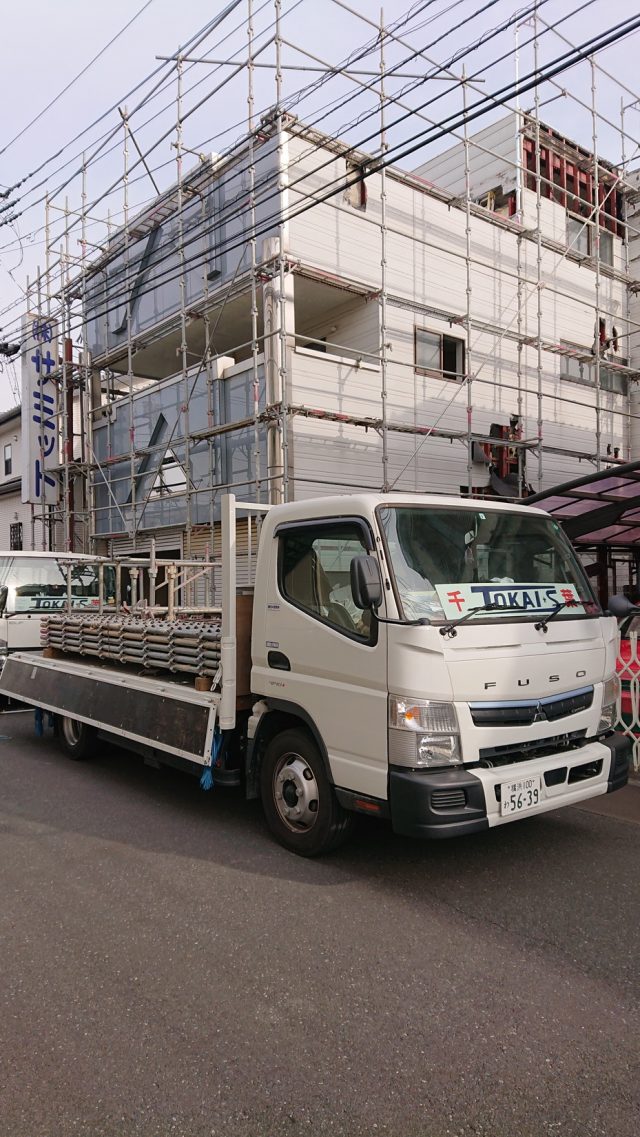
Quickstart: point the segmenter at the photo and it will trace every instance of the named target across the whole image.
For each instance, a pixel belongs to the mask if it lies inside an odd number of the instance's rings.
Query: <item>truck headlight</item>
[[[416,767],[437,767],[462,764],[462,758],[458,723],[455,708],[452,703],[417,700],[391,695],[389,699],[389,761],[394,764]]]
[[[617,720],[617,711],[621,685],[619,677],[616,673],[603,683],[602,706],[600,720],[598,726],[597,734],[613,729]]]

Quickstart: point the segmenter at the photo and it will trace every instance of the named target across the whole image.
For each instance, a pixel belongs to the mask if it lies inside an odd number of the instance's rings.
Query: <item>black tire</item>
[[[58,743],[65,754],[74,761],[82,761],[92,757],[95,752],[96,742],[96,733],[94,728],[75,719],[57,714],[55,726]]]
[[[261,765],[260,784],[262,805],[268,826],[278,842],[288,849],[302,856],[313,857],[336,848],[348,838],[353,822],[353,814],[340,805],[327,775],[322,758],[314,741],[304,730],[289,729],[276,736],[268,745]]]

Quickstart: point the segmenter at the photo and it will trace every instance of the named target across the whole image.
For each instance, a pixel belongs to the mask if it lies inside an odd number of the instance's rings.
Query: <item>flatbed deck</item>
[[[2,690],[13,698],[54,713],[66,716],[108,732],[203,765],[209,762],[221,696],[219,692],[198,690],[183,676],[141,674],[134,667],[116,666],[68,655],[51,658],[36,653],[16,652],[7,659],[2,675]]]

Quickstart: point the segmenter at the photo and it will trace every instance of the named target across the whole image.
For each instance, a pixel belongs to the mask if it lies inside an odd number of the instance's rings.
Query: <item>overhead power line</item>
[[[0,149],[0,157],[34,125],[68,92],[81,77],[87,73],[90,69],[108,50],[133,24],[155,0],[147,0],[142,6],[128,21],[101,49],[61,90],[54,98],[11,139]]]
[[[49,193],[41,196],[0,222],[0,226],[11,224],[46,200],[60,194],[81,172],[115,151],[120,143],[115,143],[107,149],[108,145],[118,134],[121,129],[121,120],[117,125],[106,132],[96,141],[93,153],[88,156],[81,150],[59,166],[55,170],[8,205],[0,208],[0,213],[16,205],[48,183],[50,177],[60,172],[73,162],[82,159],[81,164]],[[173,55],[168,63],[164,62],[120,99],[122,103],[164,69],[165,73],[157,82],[128,113],[130,121],[136,113],[155,99],[171,79],[175,68]],[[177,56],[194,49],[215,30],[242,0],[232,0],[226,9],[201,29],[184,45],[178,49]],[[0,197],[4,197],[18,188],[58,157],[70,146],[110,114],[120,104],[116,103],[62,148],[46,159],[34,170],[12,186]],[[143,122],[135,124],[138,131],[147,126],[167,110],[171,103],[167,103]],[[184,92],[185,96],[208,80],[206,74]],[[238,24],[219,41],[218,45],[224,44],[243,24]],[[265,0],[255,9],[254,16],[268,6],[271,0]],[[304,1],[298,0],[287,10],[287,16]],[[158,146],[164,136],[157,140],[146,155]],[[114,188],[122,182],[121,175],[114,184]],[[186,70],[191,70],[196,64],[187,64]],[[272,21],[262,32],[274,26]],[[88,207],[92,208],[101,198]],[[44,231],[42,225],[38,231]]]
[[[397,30],[406,25],[407,22],[415,16],[415,4],[409,12],[400,17],[391,25],[390,30]],[[370,40],[365,46],[354,50],[347,58],[352,63],[358,58],[362,58],[370,49],[375,40]],[[433,70],[422,78],[417,85],[423,85],[427,79],[446,71],[450,65],[450,60],[442,66],[438,64],[434,65]],[[490,31],[485,38],[494,38],[511,23],[513,18],[511,16],[505,24],[499,25]],[[247,142],[247,136],[243,136],[242,139],[238,140],[229,147],[227,151],[227,156],[233,154],[236,149]],[[475,47],[475,42],[463,49],[458,49],[457,56],[458,58],[466,53],[473,51]],[[96,199],[87,205],[86,209],[91,212],[104,196],[105,196],[104,192]],[[134,163],[129,168],[129,176],[136,167],[143,163],[146,155],[142,155],[140,159]],[[73,226],[73,221],[70,225],[65,227],[56,239],[60,240]],[[238,213],[242,212],[242,205],[240,208],[229,216],[225,215],[225,221],[231,220]],[[186,121],[190,114],[196,109],[192,107],[189,111],[182,115],[182,122]],[[232,170],[228,178],[232,179],[241,167],[241,166]],[[297,4],[295,4],[287,11],[288,16],[302,0],[298,0]],[[323,119],[324,115],[319,115],[311,125],[315,125],[319,121]],[[224,175],[218,182],[219,185],[224,185],[227,179]],[[120,183],[121,177],[108,189],[110,190],[116,187]],[[533,10],[533,4],[529,9],[525,9],[520,12],[521,16],[527,12]],[[319,149],[316,143],[310,148],[310,152],[314,152]],[[157,139],[153,147],[149,148],[146,153],[150,154],[157,144]],[[276,196],[275,192],[262,200],[267,201],[272,197]],[[318,81],[314,81],[309,85],[309,89],[316,86]],[[356,125],[363,121],[363,116],[355,121]],[[319,171],[327,164],[325,160],[318,169]],[[426,5],[423,3],[417,11],[422,11]],[[395,98],[392,95],[387,101],[395,102]],[[377,113],[375,110],[365,117],[370,117]],[[410,58],[415,57],[415,52],[412,48]],[[438,95],[430,102],[436,102],[440,96]],[[548,0],[537,0],[538,3],[546,3]],[[271,25],[263,30],[263,34],[269,30]],[[489,7],[495,0],[490,0]],[[488,63],[487,69],[493,65]],[[403,66],[402,61],[398,66]],[[292,182],[292,188],[296,185]],[[340,70],[337,67],[336,73]],[[194,86],[200,85],[196,83]],[[359,142],[358,146],[362,146]],[[411,85],[416,87],[416,84]],[[209,92],[209,97],[212,92]],[[219,157],[224,157],[224,154]]]
[[[423,86],[428,79],[438,76],[444,71],[450,69],[453,61],[457,61],[474,50],[478,44],[476,40],[472,44],[462,49],[458,49],[454,56],[444,65],[435,65],[433,70],[416,82],[410,84],[408,89],[412,90],[419,86]],[[497,26],[486,33],[483,37],[483,42],[487,42],[499,35],[503,31],[512,25],[515,17],[510,16],[507,20]],[[114,183],[88,206],[88,210],[93,210],[99,202],[115,189],[122,179],[118,178]],[[519,11],[518,18],[523,18],[527,15],[532,13],[539,5],[548,2],[548,0],[533,0],[529,7]],[[139,166],[158,144],[158,139],[153,145],[137,160],[129,166],[129,175]],[[368,44],[358,52],[352,52],[348,58],[351,63],[358,57],[362,57],[370,49]],[[361,115],[352,125],[358,125],[377,114],[377,107],[365,115]],[[404,66],[407,61],[414,58],[418,53],[412,49],[410,55],[404,60],[400,61],[393,70],[397,70],[397,68]],[[411,116],[414,112],[412,109],[398,119],[388,124],[389,128]],[[363,140],[354,145],[353,149],[362,149],[366,142],[370,141],[372,135],[369,135]],[[227,149],[227,155],[232,154],[234,150],[247,139],[243,138]],[[192,108],[183,115],[181,121],[184,122],[197,109],[199,104]],[[391,27],[396,28],[401,27],[406,21],[407,17],[401,17]],[[310,125],[315,126],[326,116],[320,115],[311,121]],[[438,101],[442,96],[439,94],[423,105],[423,107]],[[488,0],[482,11],[490,7],[494,6],[497,0]],[[161,137],[166,138],[173,131],[173,127]],[[387,101],[392,102],[396,101],[395,97],[390,96]],[[317,148],[316,144],[310,148],[310,152],[314,152]],[[494,65],[494,61],[481,70],[487,70],[489,67]],[[319,172],[327,162],[325,162],[314,172]],[[318,82],[317,80],[309,86],[314,88]],[[289,101],[285,100],[285,107],[289,108]],[[264,45],[259,49],[264,51],[264,47],[269,45]],[[66,228],[60,236],[62,236],[67,232]],[[233,177],[237,171],[235,171],[229,176]],[[592,3],[594,0],[587,0],[587,3]],[[289,187],[294,188],[295,182]],[[392,69],[390,69],[388,74],[392,74]],[[209,92],[208,98],[214,92]],[[258,51],[254,51],[254,59],[257,52]],[[337,72],[341,68],[336,68]]]
[[[517,81],[502,87],[472,104],[467,111],[450,115],[432,128],[422,131],[390,149],[385,158],[373,161],[369,170],[363,171],[363,179],[369,177],[419,149],[476,119],[498,104],[507,102],[516,92],[523,93],[570,68],[580,61],[625,37],[640,26],[640,15],[619,24],[609,32],[593,37],[553,60],[548,64],[523,76]],[[273,231],[277,224],[290,221],[338,195],[351,183],[346,177],[333,180],[324,191],[302,205],[288,210],[284,215],[280,209],[262,220],[261,226],[247,236],[252,239]],[[202,267],[211,257],[208,249],[184,260],[176,272],[174,266],[154,278],[152,286],[137,293],[138,299],[162,284],[177,278],[188,268]],[[125,289],[110,296],[106,305],[92,313],[92,318],[103,318],[122,307],[128,297]],[[245,247],[248,237],[244,236],[214,246],[216,256]],[[214,232],[221,226],[229,223],[229,217],[223,216],[219,222],[200,234],[198,239]],[[345,153],[353,152],[357,147],[351,147]],[[310,176],[308,170],[300,181]],[[328,161],[336,160],[333,154]]]
[[[8,192],[13,192],[33,177],[103,121],[124,102],[162,72],[167,73],[153,91],[146,95],[134,110],[139,109],[154,92],[158,85],[162,85],[175,69],[175,63],[168,64],[163,62],[140,81],[106,110],[61,147],[43,161],[33,170],[13,185],[8,188]],[[226,8],[220,13],[209,21],[184,44],[177,50],[181,52],[195,49],[212,29],[218,26],[239,4],[242,0],[231,0]],[[104,138],[106,140],[113,135],[113,131],[108,131]]]
[[[597,50],[598,37],[593,37],[583,48],[564,53],[545,68],[531,72],[496,92],[485,94],[465,112],[457,111],[412,137],[421,139],[419,143],[405,152],[408,154],[462,127],[469,122],[497,106],[504,105],[517,91],[525,92],[546,78],[549,67],[555,65],[554,75],[569,68],[592,50]],[[262,225],[251,237],[264,236],[280,223],[291,220],[342,192],[350,183],[344,178],[338,178],[329,183],[325,190],[304,206],[289,210],[285,217],[278,210],[264,218]],[[244,211],[244,203],[226,212],[210,226],[200,229],[197,234],[183,242],[183,249],[208,237],[213,245],[214,235],[239,217]],[[382,169],[396,163],[404,155],[397,152],[407,142],[402,142],[389,149],[384,162],[375,158],[362,174],[363,180]],[[312,169],[304,171],[297,179],[288,181],[288,192],[295,191],[297,186],[316,176],[336,160],[332,154]],[[116,285],[116,292],[110,295],[114,311],[126,301],[126,287],[118,292],[118,278],[123,281],[127,274],[126,265],[111,275],[111,283]],[[230,242],[216,242],[214,246],[216,257],[244,247],[246,237]],[[196,252],[184,261],[184,268],[202,267],[209,260],[210,252]],[[175,278],[174,268],[169,268],[154,276],[154,288]],[[362,150],[373,136],[369,135],[344,150],[345,157]],[[154,269],[172,257],[174,249],[169,249],[165,254],[154,259]],[[261,209],[269,200],[279,200],[279,189],[260,198]],[[388,125],[392,126],[409,118],[416,112],[410,111],[403,114]],[[238,168],[232,168],[228,176],[229,181],[238,175]],[[315,153],[323,148],[315,142],[308,153]],[[623,29],[616,38],[626,33],[627,21],[617,27]],[[602,37],[609,43],[615,31]],[[632,26],[631,30],[640,25],[640,15]],[[435,100],[430,100],[415,109],[420,110]],[[152,289],[143,289],[137,296],[142,296]],[[426,75],[423,84],[429,79]]]

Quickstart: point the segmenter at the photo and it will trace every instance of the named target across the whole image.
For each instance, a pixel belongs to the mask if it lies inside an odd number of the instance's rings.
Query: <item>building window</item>
[[[613,267],[613,234],[600,228],[599,233],[599,260],[603,263]]]
[[[22,522],[17,522],[10,525],[10,551],[21,551],[23,548],[23,526]]]
[[[561,378],[566,379],[589,386],[595,386],[596,380],[596,364],[589,349],[566,342],[562,342],[562,347],[579,355],[589,355],[590,359],[581,359],[567,355],[562,359]],[[627,395],[628,391],[628,377],[621,369],[628,365],[628,361],[624,359],[617,360],[615,365],[605,359],[601,359],[599,371],[601,389],[618,394]]]
[[[584,256],[589,256],[590,252],[590,226],[581,218],[567,214],[566,229],[566,242],[571,251]]]
[[[628,379],[626,375],[616,368],[611,367],[602,363],[600,365],[600,384],[602,389],[608,391],[624,395],[628,395]],[[627,360],[620,360],[620,365],[627,366]],[[594,366],[594,382],[595,380],[595,364]]]
[[[463,339],[449,335],[436,333],[420,328],[415,328],[415,368],[419,373],[433,375],[445,379],[463,381],[465,373],[465,343]]]
[[[162,460],[158,472],[149,492],[149,500],[167,496],[185,494],[187,489],[187,480],[184,467],[170,448]]]
[[[580,383],[589,383],[589,379],[588,375],[591,364],[591,360],[585,361],[568,355],[562,358],[561,365],[561,378],[568,379]],[[568,351],[574,351],[577,353],[587,354],[589,349],[584,348],[577,345],[562,342],[561,346]]]
[[[4,444],[4,475],[7,476],[11,475],[12,471],[12,448],[11,444]]]
[[[566,223],[566,243],[571,252],[584,256],[596,256],[595,237],[595,229],[592,223],[578,216],[567,214]],[[598,229],[599,248],[598,252],[600,262],[613,267],[614,253],[613,234],[605,229]]]

